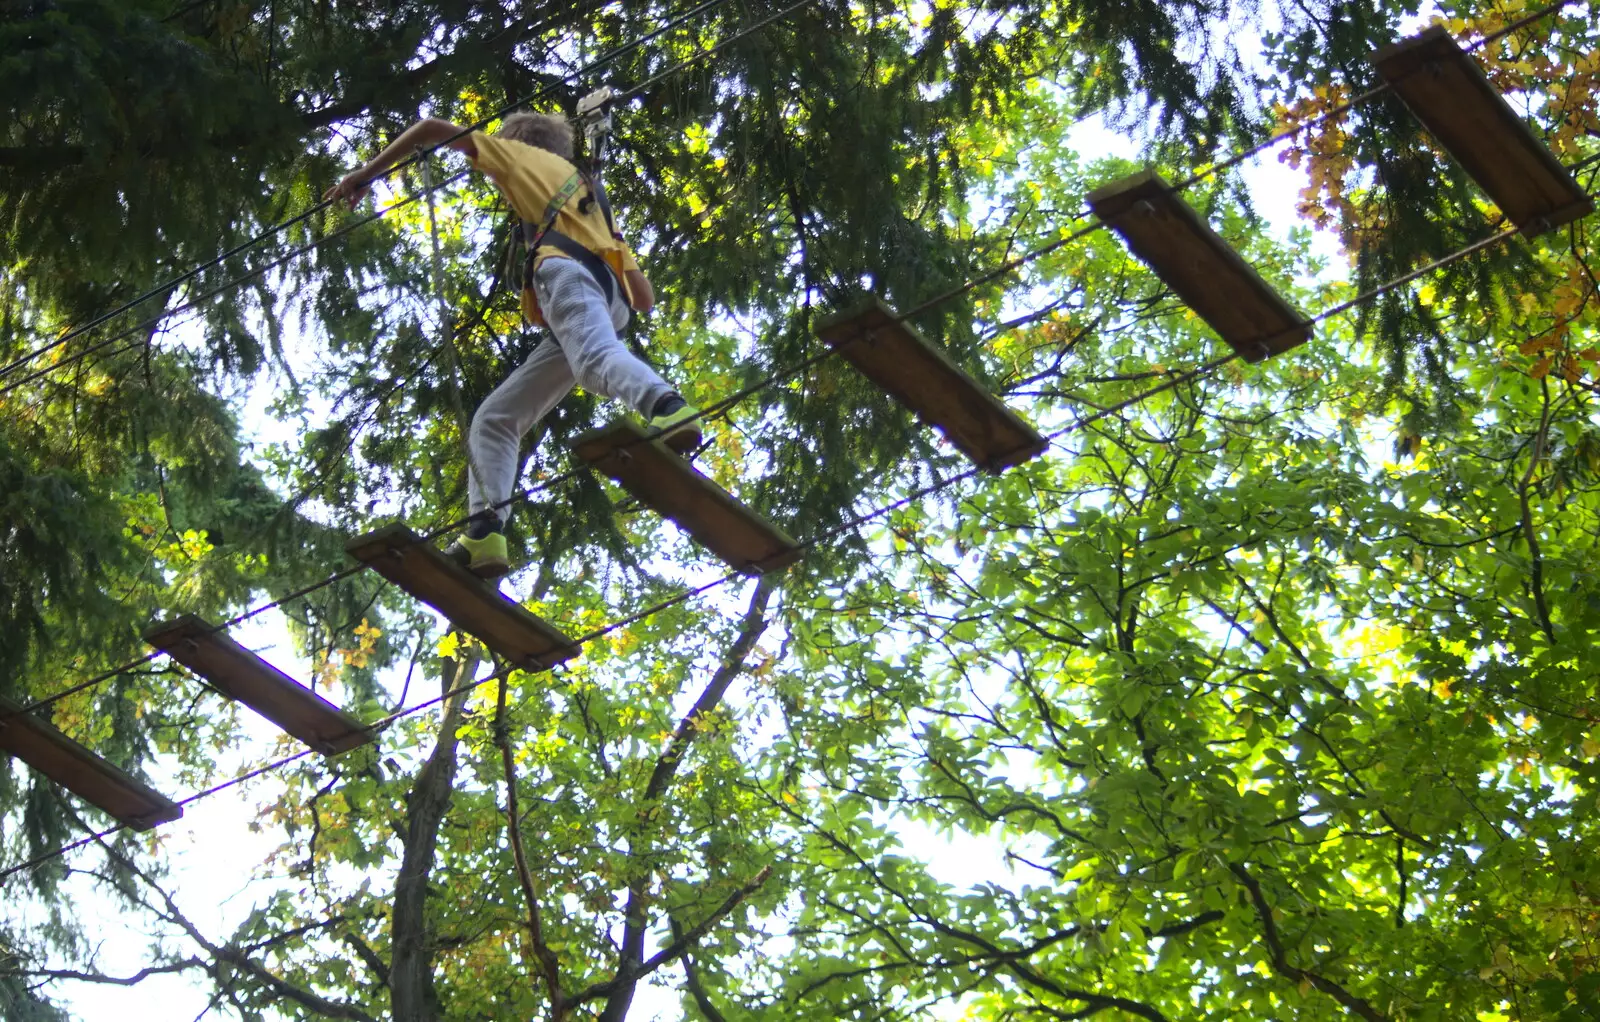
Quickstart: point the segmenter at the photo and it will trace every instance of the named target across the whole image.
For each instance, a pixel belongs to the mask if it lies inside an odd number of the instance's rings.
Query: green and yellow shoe
[[[484,579],[497,579],[507,574],[509,569],[507,542],[503,532],[491,532],[481,539],[475,539],[465,534],[461,535],[445,549],[444,553],[473,574]]]
[[[660,433],[658,438],[670,449],[681,456],[685,456],[700,446],[702,439],[698,408],[685,403],[671,411],[651,418],[648,424],[649,430]]]

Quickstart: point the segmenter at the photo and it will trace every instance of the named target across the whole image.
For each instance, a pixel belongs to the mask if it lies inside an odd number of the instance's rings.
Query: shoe
[[[481,538],[475,539],[464,533],[445,549],[444,553],[473,574],[484,579],[497,579],[509,573],[509,564],[506,538],[503,532],[492,532]]]
[[[648,427],[667,447],[681,456],[685,456],[701,445],[702,439],[698,408],[682,402],[679,407],[649,419]]]

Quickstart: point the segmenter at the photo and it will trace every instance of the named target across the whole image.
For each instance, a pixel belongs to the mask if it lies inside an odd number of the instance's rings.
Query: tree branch
[[[1314,972],[1296,967],[1289,962],[1270,907],[1259,883],[1241,864],[1230,864],[1230,869],[1247,890],[1263,929],[1263,939],[1267,946],[1274,969],[1294,982],[1308,982],[1318,990],[1330,995],[1348,1010],[1371,1022],[1387,1022],[1387,1018],[1366,1000],[1351,993],[1339,984]]]
[[[178,907],[174,899],[143,870],[103,839],[96,840],[108,856],[157,895],[165,905],[167,918],[178,926],[216,962],[229,964],[251,975],[278,996],[295,1002],[327,1018],[347,1020],[351,1022],[376,1022],[375,1018],[355,1006],[329,1000],[284,979],[253,960],[241,948],[216,945],[207,939],[199,929]],[[215,966],[208,969],[215,976]]]
[[[655,810],[654,803],[665,793],[689,748],[698,736],[702,722],[717,708],[730,685],[745,670],[745,661],[767,626],[765,613],[776,584],[776,575],[764,575],[757,583],[736,638],[719,667],[691,709],[680,722],[667,746],[658,759],[643,792],[641,814],[648,819]],[[600,1022],[621,1022],[627,1012],[636,984],[644,947],[648,877],[647,872],[630,881],[625,909],[624,931],[616,977],[607,988],[608,1000],[600,1016]]]
[[[372,971],[378,982],[387,987],[390,982],[390,971],[387,964],[381,958],[365,941],[359,934],[348,931],[340,935],[341,939],[353,949],[357,956]]]
[[[196,956],[159,966],[150,966],[127,976],[114,976],[98,973],[59,969],[14,969],[0,970],[0,978],[13,978],[75,981],[109,985],[134,986],[155,975],[176,973],[196,968],[209,970],[209,966]]]
[[[693,954],[686,951],[682,958],[685,974],[685,986],[701,1012],[709,1022],[726,1022],[726,1019],[712,1000],[701,978]],[[669,923],[675,940],[681,940],[684,932],[682,926],[675,917],[669,917]]]
[[[507,793],[505,814],[507,831],[512,849],[515,866],[528,912],[528,928],[534,952],[551,1005],[551,1017],[558,1022],[566,1017],[567,1009],[561,988],[558,957],[545,941],[540,906],[528,865],[522,839],[517,794],[517,782],[507,717],[507,702],[509,678],[502,678],[498,683],[496,714],[493,727],[494,742],[499,749]]]
[[[451,800],[456,769],[457,723],[468,691],[464,690],[446,702],[435,746],[407,798],[407,817],[401,866],[396,881],[392,922],[392,961],[390,971],[391,1008],[396,1022],[431,1022],[442,1015],[432,977],[432,956],[425,910],[428,883],[434,861],[439,831]],[[463,660],[446,659],[441,681],[443,692],[453,690],[459,677],[472,677],[478,664],[476,647],[471,647]]]
[[[713,926],[763,885],[773,872],[770,866],[764,866],[753,879],[730,893],[721,905],[697,925],[646,961],[639,971],[639,975],[647,975],[683,955],[708,933]]]
[[[376,1018],[353,1006],[330,1001],[285,980],[260,965],[236,949],[224,947],[219,950],[219,959],[243,970],[258,979],[276,994],[297,1003],[326,1018],[350,1020],[348,1022],[377,1022]]]
[[[1522,478],[1518,487],[1522,527],[1529,551],[1530,567],[1530,584],[1538,622],[1548,641],[1554,644],[1555,632],[1544,590],[1542,552],[1532,514],[1530,492],[1537,469],[1544,456],[1551,413],[1548,380],[1541,380],[1543,397],[1543,409],[1539,426],[1534,438],[1527,471]]]
[[[986,936],[962,928],[920,910],[905,892],[888,883],[857,848],[780,801],[774,800],[773,805],[823,838],[829,844],[854,860],[875,886],[895,899],[917,920],[939,933],[979,949],[985,958],[1009,971],[1025,984],[1066,999],[1080,1001],[1086,1005],[1080,1017],[1086,1017],[1113,1007],[1153,1022],[1169,1022],[1166,1016],[1154,1006],[1122,997],[1067,987],[1040,972],[1027,961],[1029,957],[1056,943],[1082,932],[1075,926],[1053,933],[1026,947],[1007,949]]]
[[[567,1003],[573,1006],[601,997],[612,996],[624,989],[630,994],[637,981],[686,954],[722,919],[729,914],[750,895],[759,889],[771,875],[771,866],[766,866],[748,882],[736,889],[711,913],[698,924],[686,931],[680,932],[678,924],[673,920],[674,941],[638,966],[630,967],[624,965],[613,979],[592,985],[570,998]],[[612,1010],[609,1002],[605,1011]]]

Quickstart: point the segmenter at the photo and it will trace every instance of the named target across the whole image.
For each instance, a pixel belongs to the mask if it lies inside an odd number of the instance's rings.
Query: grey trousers
[[[534,290],[555,342],[548,337],[534,348],[527,360],[484,400],[475,413],[470,427],[469,510],[474,514],[509,500],[515,483],[521,439],[576,386],[604,397],[618,399],[647,419],[655,402],[674,389],[623,344],[617,334],[628,322],[631,314],[619,287],[608,307],[603,290],[587,269],[571,258],[551,257],[534,274]],[[494,513],[503,523],[509,515],[509,507],[499,507]]]

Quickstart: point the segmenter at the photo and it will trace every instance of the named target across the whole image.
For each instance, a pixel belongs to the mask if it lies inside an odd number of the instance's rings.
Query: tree
[[[529,554],[516,594],[575,635],[627,618],[554,676],[510,671],[362,575],[287,606],[319,679],[369,720],[416,701],[377,682],[407,660],[439,685],[439,714],[400,717],[373,751],[286,768],[271,813],[295,880],[226,938],[196,927],[155,851],[120,836],[70,860],[152,924],[158,944],[139,977],[98,974],[61,891],[62,860],[28,873],[51,925],[24,938],[8,914],[0,976],[8,1013],[45,1016],[63,985],[189,972],[239,1017],[624,1019],[643,979],[679,987],[685,1017],[1288,1018],[1590,1019],[1597,998],[1591,805],[1595,796],[1595,472],[1587,234],[1581,229],[1459,262],[1320,327],[1314,343],[1261,365],[1173,382],[1213,354],[1209,334],[1102,231],[915,316],[926,334],[1061,441],[1047,457],[981,482],[959,481],[813,550],[801,569],[641,613],[718,569],[680,536],[588,476],[562,476],[565,443],[606,413],[584,397],[568,402],[528,453],[532,494],[513,537]],[[1364,59],[1408,11],[1368,6],[1295,8],[1249,63],[1206,5],[941,5],[929,10],[815,4],[652,86],[624,125],[608,181],[663,296],[647,350],[709,402],[813,355],[812,315],[870,288],[905,310],[1063,235],[1089,187],[1133,169],[1071,153],[1063,126],[1090,109],[1153,118],[1152,151],[1176,176],[1371,84]],[[452,323],[433,321],[425,206],[415,202],[364,228],[322,211],[106,325],[121,331],[252,270],[263,275],[199,305],[183,332],[163,318],[104,350],[99,327],[3,381],[4,575],[3,684],[27,699],[139,654],[138,627],[156,610],[228,615],[343,568],[342,538],[382,519],[448,522],[463,503],[462,416],[528,349],[495,278],[505,227],[491,191],[473,179],[440,196]],[[3,149],[8,363],[297,210],[374,138],[425,111],[472,122],[539,88],[567,108],[592,81],[556,75],[662,23],[665,10],[488,4],[114,4],[23,4],[5,28],[11,126]],[[1230,177],[1203,182],[1187,196],[1307,311],[1321,309],[1474,239],[1495,217],[1396,107],[1378,100],[1288,143],[1312,172],[1307,203],[1355,254],[1353,282],[1307,286],[1306,237],[1272,243]],[[837,360],[821,360],[732,408],[701,466],[799,536],[816,536],[964,470],[959,459]],[[158,755],[208,783],[236,718],[141,667],[50,707],[56,725],[137,769]],[[1597,42],[1575,7],[1485,50],[1498,83],[1526,88],[1563,159],[1585,154]],[[8,860],[51,849],[79,833],[73,803],[20,769],[3,776]],[[777,8],[720,8],[612,64],[614,81],[639,82]],[[309,424],[302,437],[251,457],[227,395],[252,377],[282,388],[274,412]],[[1008,865],[953,883],[916,842],[931,832],[1003,849]],[[1457,32],[1491,32],[1523,11],[1467,5],[1443,12]],[[296,371],[295,333],[315,346],[314,372]],[[288,246],[324,239],[312,254],[272,266]],[[1116,413],[1096,413],[1166,382],[1170,387]]]

